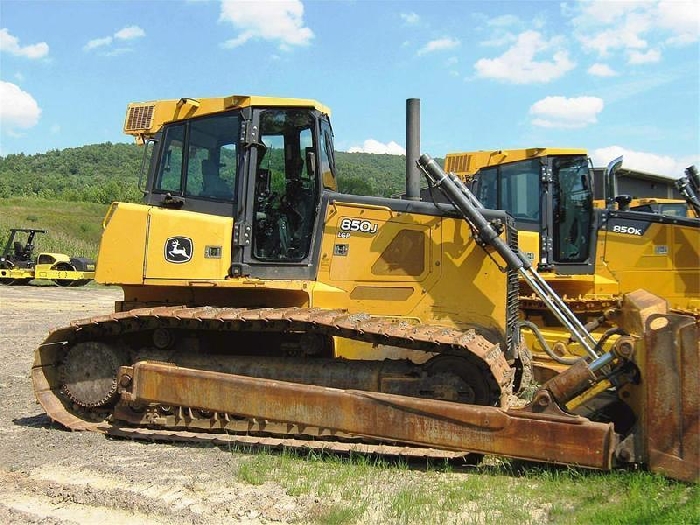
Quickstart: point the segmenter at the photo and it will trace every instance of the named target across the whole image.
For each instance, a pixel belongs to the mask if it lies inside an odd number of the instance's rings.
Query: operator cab
[[[539,257],[537,261],[539,270],[552,270],[555,266],[560,273],[575,270],[579,273],[589,267],[592,272],[593,198],[589,161],[586,155],[547,155],[490,166],[478,170],[472,179],[472,191],[485,208],[505,210],[514,217],[518,231],[539,232]]]
[[[314,231],[320,209],[322,188],[336,189],[333,137],[328,115],[315,107],[248,107],[167,123],[153,137],[154,147],[145,194],[146,203],[156,206],[234,218],[230,275],[274,276],[305,277],[305,272],[300,273],[285,267],[310,267],[313,253]]]

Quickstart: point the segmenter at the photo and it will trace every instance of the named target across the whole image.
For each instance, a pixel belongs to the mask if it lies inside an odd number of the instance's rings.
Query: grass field
[[[3,248],[8,237],[10,228],[33,228],[47,230],[47,234],[37,234],[35,241],[35,254],[42,252],[64,253],[70,256],[80,256],[96,259],[102,227],[102,222],[108,206],[101,204],[42,200],[34,198],[11,198],[9,199],[0,199],[0,240]]]
[[[472,467],[430,462],[424,465],[358,456],[345,457],[316,453],[300,456],[298,452],[258,452],[248,455],[235,474],[237,480],[256,485],[271,482],[281,484],[290,495],[312,495],[319,506],[314,510],[315,522],[332,524],[377,523],[436,524],[450,523],[469,524],[525,524],[548,523],[578,524],[700,524],[700,492],[698,486],[675,482],[646,472],[599,472],[573,468],[548,467],[529,463],[514,463],[489,457],[482,466]]]

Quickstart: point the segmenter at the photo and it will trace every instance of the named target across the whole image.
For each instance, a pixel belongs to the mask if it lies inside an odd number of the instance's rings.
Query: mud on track
[[[121,299],[121,289],[94,287],[71,289],[51,287],[2,287],[0,291],[0,523],[109,523],[113,525],[124,523],[271,523],[304,522],[310,520],[315,498],[309,496],[289,496],[281,486],[271,483],[253,485],[237,482],[235,473],[244,457],[217,447],[146,443],[112,439],[93,433],[71,433],[52,423],[35,401],[30,378],[34,351],[51,329],[66,325],[72,320],[111,312],[115,300]]]

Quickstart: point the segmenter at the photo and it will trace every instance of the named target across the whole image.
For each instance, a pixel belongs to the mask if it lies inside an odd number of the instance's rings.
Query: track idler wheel
[[[73,402],[78,405],[85,408],[93,408],[102,407],[110,404],[117,398],[117,374],[119,367],[126,364],[126,351],[116,346],[101,342],[90,341],[76,344],[68,349],[59,368],[61,380],[61,392]]]

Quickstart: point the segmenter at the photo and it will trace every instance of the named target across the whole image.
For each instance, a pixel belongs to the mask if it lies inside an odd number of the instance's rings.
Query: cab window
[[[185,132],[185,124],[169,126],[165,132],[164,142],[159,170],[155,182],[154,189],[164,192],[171,192],[175,194],[180,194],[181,189],[184,144]]]
[[[321,124],[321,172],[323,187],[333,190],[337,190],[336,175],[333,140],[333,134],[329,123],[324,120]]]
[[[188,147],[188,154],[186,188],[186,196],[229,201],[233,199],[237,159],[236,150],[238,135],[238,117],[234,116],[216,117],[193,121],[190,125]]]
[[[477,177],[478,184],[477,197],[486,209],[499,209],[498,194],[498,169],[494,167],[492,168],[486,168],[479,171]]]
[[[540,164],[538,159],[534,159],[501,166],[501,187],[499,208],[507,211],[518,221],[539,224],[540,212],[540,193],[539,189],[540,179]]]
[[[237,143],[239,135],[239,118],[237,114],[225,114],[193,120],[187,123],[167,126],[164,133],[164,141],[158,171],[155,178],[154,189],[157,193],[169,193],[195,198],[229,201],[233,200],[237,169]]]
[[[539,189],[540,179],[540,162],[535,159],[500,166],[481,169],[476,176],[477,184],[476,196],[485,208],[505,210],[519,222],[539,224],[540,212],[540,193]]]

